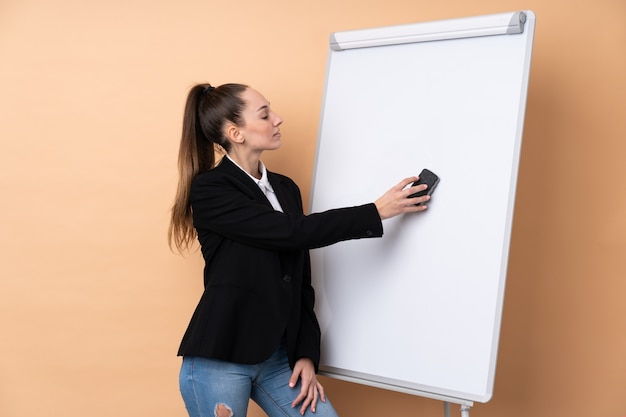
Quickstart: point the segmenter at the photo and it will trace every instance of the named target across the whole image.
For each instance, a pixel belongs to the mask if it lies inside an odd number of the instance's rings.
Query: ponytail
[[[223,149],[227,152],[230,148],[230,144],[223,134],[222,129],[227,120],[239,126],[243,123],[242,112],[245,105],[240,96],[248,87],[241,84],[225,84],[215,88],[209,84],[199,84],[191,88],[187,98],[184,111],[182,135],[179,148],[178,161],[178,167],[179,179],[175,199],[171,211],[171,218],[168,231],[168,241],[171,250],[174,246],[178,251],[189,250],[197,235],[193,225],[192,209],[190,202],[190,193],[191,183],[198,174],[208,171],[215,167],[215,152]]]

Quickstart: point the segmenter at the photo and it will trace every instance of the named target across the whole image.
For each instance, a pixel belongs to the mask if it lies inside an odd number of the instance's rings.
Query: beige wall
[[[293,176],[308,199],[327,56],[327,37],[334,31],[527,9],[537,12],[537,25],[499,358],[493,400],[473,407],[473,416],[622,416],[626,414],[626,198],[623,182],[626,175],[626,2],[622,0],[446,0],[437,2],[421,0],[214,1],[82,0],[0,0],[0,180],[3,197],[0,212],[0,416],[9,417],[185,416],[178,392],[176,347],[201,291],[201,263],[197,252],[184,258],[168,251],[165,235],[176,178],[175,164],[184,96],[193,82],[247,82],[264,93],[284,119],[284,148],[264,158],[271,169]],[[343,417],[443,415],[441,402],[325,379],[327,391]],[[480,205],[481,185],[468,179]],[[253,405],[251,416],[264,415]]]

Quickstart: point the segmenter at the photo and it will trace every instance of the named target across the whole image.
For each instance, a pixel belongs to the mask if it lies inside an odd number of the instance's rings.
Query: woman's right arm
[[[375,237],[380,237],[383,233],[381,220],[405,213],[423,211],[426,206],[414,206],[420,202],[427,201],[428,197],[408,198],[409,195],[423,189],[423,185],[412,187],[407,187],[417,177],[411,177],[403,180],[388,191],[375,202],[358,206],[341,208],[305,215],[300,211],[288,210],[284,213],[273,210],[267,203],[255,199],[246,188],[226,177],[214,176],[204,176],[192,186],[192,206],[194,225],[197,229],[206,229],[235,241],[271,250],[310,249],[329,245],[344,240]]]

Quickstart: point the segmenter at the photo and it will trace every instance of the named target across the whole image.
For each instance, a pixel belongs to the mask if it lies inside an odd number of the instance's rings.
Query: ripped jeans
[[[291,404],[300,392],[300,380],[294,389],[288,386],[292,371],[288,363],[286,350],[283,344],[268,360],[259,364],[250,365],[233,363],[199,357],[184,357],[180,373],[180,390],[190,417],[246,417],[249,399],[258,404],[269,417],[300,417],[300,404],[293,408]],[[338,417],[327,397],[325,403],[318,399],[315,413],[308,407],[304,415],[312,417]]]

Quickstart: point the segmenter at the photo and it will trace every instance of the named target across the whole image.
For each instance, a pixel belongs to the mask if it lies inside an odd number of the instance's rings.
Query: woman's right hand
[[[404,179],[385,193],[385,194],[375,201],[381,220],[394,217],[398,215],[406,213],[419,212],[424,210],[428,207],[424,204],[416,205],[425,202],[431,198],[427,195],[413,198],[407,198],[413,194],[426,189],[428,185],[422,184],[412,187],[406,187],[419,179],[416,177],[410,177]]]

